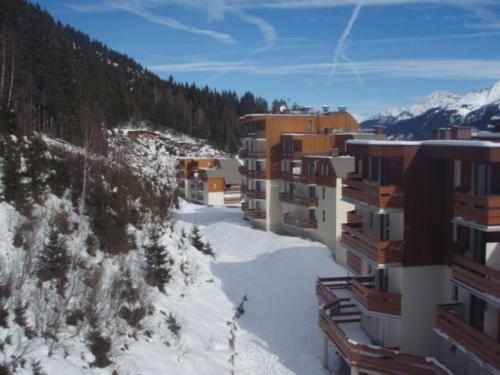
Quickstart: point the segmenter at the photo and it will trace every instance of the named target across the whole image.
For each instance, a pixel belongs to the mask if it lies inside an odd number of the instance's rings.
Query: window
[[[322,222],[325,222],[325,210],[322,210]]]
[[[325,199],[325,189],[326,188],[322,187],[322,199]]]
[[[458,286],[454,285],[452,287],[451,295],[451,299],[455,301],[458,301]]]
[[[308,122],[308,129],[311,133],[313,129],[312,125],[312,121],[310,119]]]
[[[369,212],[369,227],[372,228],[373,228],[374,222],[374,217],[373,212]]]

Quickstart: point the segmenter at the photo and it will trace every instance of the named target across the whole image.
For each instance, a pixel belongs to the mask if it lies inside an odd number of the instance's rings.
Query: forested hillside
[[[85,141],[96,151],[103,151],[104,128],[111,128],[130,121],[149,121],[158,129],[169,127],[187,134],[202,138],[230,151],[236,151],[238,135],[237,117],[246,113],[263,112],[268,110],[266,101],[248,92],[240,98],[232,91],[218,92],[206,87],[177,83],[172,77],[168,80],[162,80],[129,57],[112,50],[71,27],[56,21],[44,10],[23,0],[1,0],[0,5],[0,117],[2,129],[25,134],[34,129],[61,138],[78,145]]]

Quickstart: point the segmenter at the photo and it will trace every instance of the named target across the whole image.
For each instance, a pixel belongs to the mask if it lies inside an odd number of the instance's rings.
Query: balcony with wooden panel
[[[243,132],[242,137],[243,138],[263,139],[267,138],[266,137],[266,131],[263,129],[259,129],[261,130],[248,130]]]
[[[296,217],[286,212],[283,216],[283,222],[287,224],[298,228],[305,229],[317,229],[317,220],[305,218],[302,218]]]
[[[315,175],[311,176],[308,176],[300,174],[296,174],[288,172],[282,172],[281,174],[281,178],[286,181],[297,183],[300,183],[310,185],[314,185],[317,183],[317,179]]]
[[[393,185],[383,186],[363,180],[358,174],[351,174],[343,182],[345,185],[342,190],[343,197],[353,201],[362,203],[380,208],[403,208],[404,200],[403,188],[401,186]]]
[[[247,178],[256,179],[266,179],[266,171],[260,170],[250,170],[248,169],[245,174]]]
[[[364,256],[373,262],[378,264],[382,264],[386,265],[391,264],[397,264],[402,262],[403,250],[403,245],[402,241],[379,241],[364,233],[361,228],[361,224],[353,224],[349,223],[342,225],[342,241],[347,247]]]
[[[297,205],[303,206],[308,208],[312,208],[317,207],[318,203],[318,198],[316,197],[306,197],[295,195],[293,195],[287,192],[281,192],[279,196],[280,200],[280,201]]]
[[[319,325],[323,332],[336,347],[339,353],[350,367],[354,367],[363,372],[392,374],[426,375],[424,374],[442,375],[449,374],[448,370],[435,359],[430,360],[426,358],[407,354],[400,351],[379,346],[365,333],[361,325],[361,314],[346,291],[351,287],[351,278],[347,277],[337,278],[318,278],[316,285],[316,293],[320,304],[319,319]],[[356,337],[349,337],[350,332],[356,332]]]
[[[244,188],[244,192],[247,198],[254,199],[266,199],[266,191],[259,190],[245,189]]]
[[[378,291],[374,289],[374,278],[352,278],[352,290],[353,298],[369,312],[374,313],[386,314],[400,316],[401,314],[401,294],[388,292]]]
[[[263,150],[260,151],[243,149],[241,151],[240,149],[239,157],[242,159],[248,158],[255,159],[265,159],[266,157],[266,152]]]
[[[353,252],[347,252],[347,268],[356,274],[361,274],[362,266],[362,262],[360,258],[352,253]]]
[[[258,219],[265,220],[267,216],[267,213],[264,211],[253,209],[244,208],[244,216],[250,219],[254,219],[254,220]]]
[[[464,304],[446,304],[437,306],[437,311],[436,328],[439,333],[444,333],[441,336],[455,345],[459,345],[488,363],[496,369],[500,369],[500,341],[489,336],[475,328],[463,319]]]
[[[454,206],[454,216],[464,220],[474,222],[481,225],[488,226],[493,226],[500,225],[500,195],[479,196],[460,192],[454,192],[453,196]]]
[[[454,254],[452,260],[452,278],[463,284],[465,284],[481,294],[486,294],[494,297],[500,300],[500,272],[490,267],[481,264],[473,260],[457,254]]]

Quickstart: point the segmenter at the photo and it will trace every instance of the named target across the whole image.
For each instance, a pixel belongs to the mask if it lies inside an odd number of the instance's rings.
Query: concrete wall
[[[280,184],[281,180],[277,179],[275,180],[265,180],[263,185],[265,185],[266,195],[266,207],[267,215],[266,230],[279,230],[281,227],[281,203],[279,199],[280,188]]]
[[[211,192],[206,195],[208,195],[207,200],[207,204],[212,205],[224,205],[224,192]]]
[[[402,277],[402,294],[401,307],[402,311],[401,342],[401,350],[410,354],[428,356],[436,356],[439,352],[439,343],[434,332],[436,313],[436,305],[440,304],[444,302],[444,291],[441,286],[445,283],[446,268],[449,267],[443,265],[433,266],[404,267]]]

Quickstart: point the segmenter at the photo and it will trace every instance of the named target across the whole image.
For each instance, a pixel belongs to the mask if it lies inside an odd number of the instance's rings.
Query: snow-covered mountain
[[[429,138],[432,134],[432,129],[454,125],[469,125],[480,129],[484,129],[492,116],[500,114],[500,80],[490,88],[476,90],[462,96],[446,91],[436,91],[430,94],[414,105],[408,108],[390,108],[376,115],[361,123],[361,127],[368,128],[377,125],[385,125],[387,134],[392,135],[418,139]]]

